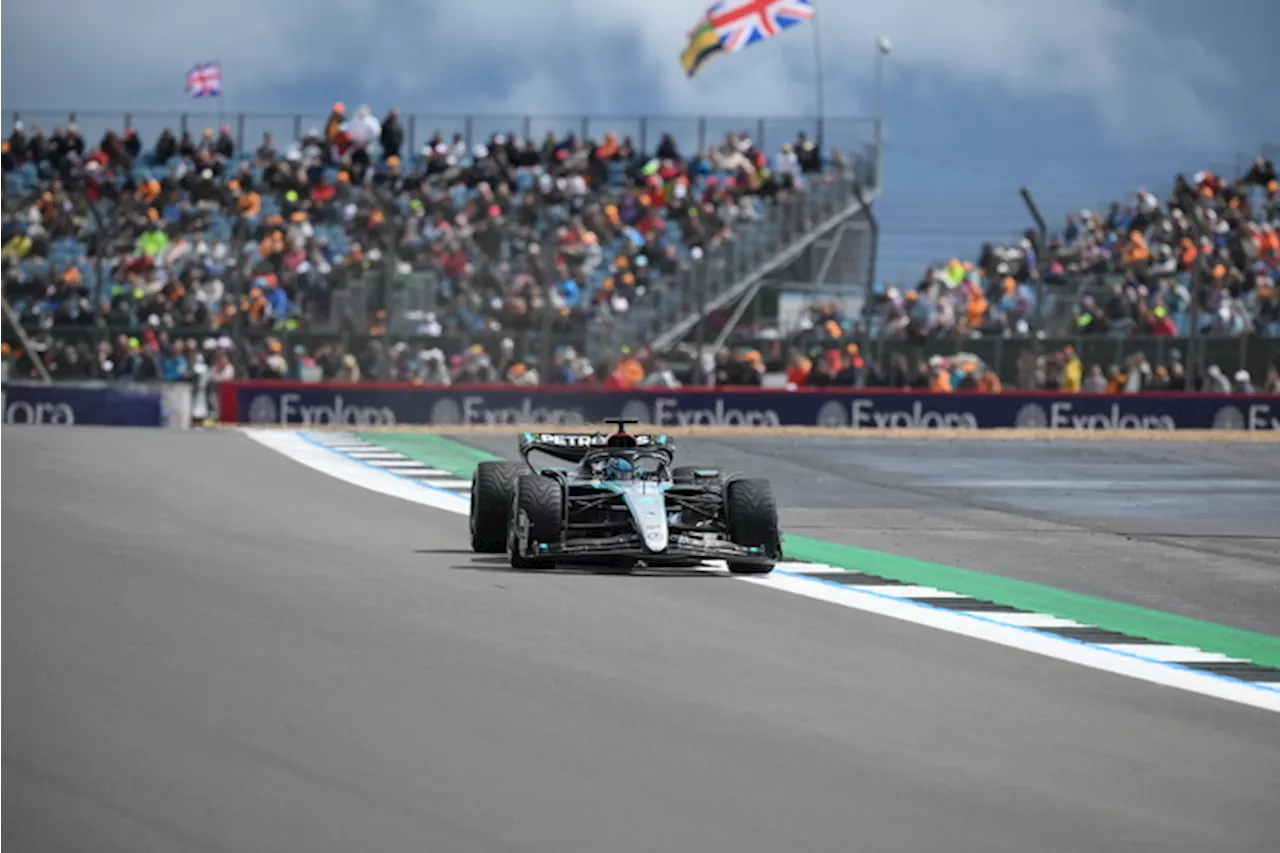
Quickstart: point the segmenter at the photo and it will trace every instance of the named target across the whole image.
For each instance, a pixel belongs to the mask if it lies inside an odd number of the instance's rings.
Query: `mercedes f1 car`
[[[692,565],[704,560],[725,560],[732,573],[765,574],[782,558],[776,503],[769,482],[703,468],[674,466],[675,447],[669,435],[629,435],[625,426],[638,421],[612,418],[614,433],[523,433],[518,441],[522,462],[488,461],[479,463],[471,482],[470,523],[472,549],[481,553],[508,553],[513,568],[544,568],[571,563],[642,563],[647,566]],[[539,467],[529,458],[538,452],[566,465]]]

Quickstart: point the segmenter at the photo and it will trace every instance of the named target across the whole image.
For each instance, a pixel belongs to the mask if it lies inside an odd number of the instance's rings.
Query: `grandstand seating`
[[[202,324],[263,330],[351,328],[358,331],[440,326],[445,334],[507,331],[516,312],[527,328],[548,328],[577,341],[585,328],[642,304],[662,280],[693,264],[734,228],[769,232],[768,202],[819,167],[809,162],[780,178],[763,153],[736,137],[705,157],[679,158],[670,139],[663,139],[662,160],[635,153],[610,135],[596,151],[571,135],[538,149],[495,137],[473,149],[437,143],[403,159],[386,160],[371,146],[371,177],[359,190],[350,187],[350,172],[360,168],[362,157],[336,154],[334,140],[301,139],[284,157],[170,158],[161,163],[152,151],[140,151],[127,164],[90,149],[82,167],[49,157],[37,163],[18,154],[31,143],[18,130],[6,145],[4,242],[8,292],[22,321],[39,326],[88,323],[99,300],[113,302],[108,323],[134,327]],[[141,284],[187,282],[191,267],[200,267],[207,278],[228,278],[228,287],[198,291],[203,310],[180,310],[180,290],[166,286],[162,299],[128,276],[134,256],[156,256],[173,268]],[[301,191],[323,186],[328,201],[291,198],[277,174],[300,163],[309,170]],[[60,217],[50,206],[82,207],[79,196],[64,189],[82,180],[89,188],[98,216]],[[297,265],[280,263],[282,243],[297,246],[329,274],[298,274]],[[232,299],[238,258],[249,272],[247,299]],[[497,245],[481,248],[479,235],[486,230],[498,231]],[[342,272],[341,284],[375,277],[377,287],[334,286]],[[461,257],[440,257],[452,234]],[[196,249],[177,253],[167,247],[179,238]],[[370,265],[371,244],[388,263]],[[198,177],[205,168],[215,172],[209,187]],[[393,189],[373,197],[369,185]],[[471,214],[462,228],[453,214]],[[287,239],[268,242],[274,230]]]
[[[867,318],[869,336],[893,335],[923,339],[979,333],[1028,335],[1032,332],[1162,336],[1259,334],[1280,337],[1280,240],[1280,198],[1273,164],[1261,157],[1236,181],[1205,172],[1175,178],[1174,190],[1162,205],[1152,193],[1140,189],[1129,204],[1114,203],[1104,215],[1086,210],[1070,214],[1061,233],[1042,239],[1029,230],[1016,244],[983,247],[972,263],[954,259],[927,271],[913,289],[880,287],[874,292]]]
[[[110,305],[101,319],[130,338],[158,328],[161,350],[170,337],[248,343],[251,372],[287,342],[311,348],[342,334],[338,353],[384,334],[460,357],[478,343],[491,352],[515,337],[516,362],[567,380],[593,372],[580,358],[576,370],[558,370],[596,342],[624,345],[653,341],[656,318],[670,320],[707,296],[707,283],[739,279],[846,201],[847,164],[804,162],[787,149],[770,158],[734,137],[702,156],[674,158],[674,142],[664,137],[657,158],[630,150],[631,140],[562,138],[521,145],[496,135],[475,147],[436,139],[400,160],[345,150],[345,138],[299,140],[277,155],[159,157],[130,137],[135,156],[122,158],[113,138],[79,158],[31,160],[26,132],[5,142],[3,247],[6,294],[25,327],[45,333],[92,326],[99,301]],[[1163,206],[1146,192],[1104,214],[1074,213],[1061,234],[984,248],[971,262],[956,258],[929,270],[913,288],[875,284],[861,317],[817,306],[816,322],[791,340],[791,351],[812,351],[895,340],[953,351],[967,340],[1071,334],[1083,337],[1280,335],[1280,199],[1273,165],[1260,158],[1239,181],[1201,173],[1183,182]],[[209,134],[190,147],[231,145]],[[368,376],[386,373],[373,356]]]
[[[1216,365],[1237,390],[1265,377],[1266,387],[1274,389],[1280,358],[1280,195],[1273,164],[1260,157],[1236,181],[1205,172],[1175,180],[1175,190],[1162,206],[1151,194],[1140,190],[1130,204],[1115,204],[1103,215],[1082,210],[1069,216],[1061,233],[1042,237],[1030,231],[1010,245],[984,245],[971,262],[954,258],[927,270],[913,288],[875,282],[861,313],[850,313],[834,303],[815,303],[805,321],[770,340],[747,328],[729,337],[737,362],[761,362],[774,377],[809,375],[808,365],[830,361],[836,368],[813,372],[814,381],[825,382],[844,369],[854,383],[929,383],[958,352],[962,363],[995,366],[1006,383],[1023,388],[1053,374],[1058,354],[1070,352],[1107,380],[1125,375],[1129,361],[1157,365],[1141,387],[1170,388],[1170,371],[1198,370],[1192,387],[1206,387],[1208,369]],[[850,344],[861,347],[854,356],[846,352]]]

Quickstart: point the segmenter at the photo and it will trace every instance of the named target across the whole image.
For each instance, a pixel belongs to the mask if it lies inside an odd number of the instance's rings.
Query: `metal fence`
[[[887,371],[899,356],[905,360],[908,371],[935,355],[952,356],[962,352],[975,355],[996,371],[1010,391],[1021,386],[1031,356],[1051,356],[1070,344],[1087,369],[1096,364],[1107,371],[1113,366],[1123,367],[1127,358],[1141,352],[1152,365],[1167,365],[1178,359],[1193,373],[1215,364],[1228,376],[1243,367],[1258,384],[1270,368],[1280,367],[1280,339],[1251,336],[1227,337],[1133,337],[1071,336],[1051,338],[985,338],[930,341],[922,344],[892,339],[857,340],[863,352]],[[298,347],[312,356],[331,346],[358,355],[373,345],[385,352],[403,341],[413,353],[438,347],[446,357],[477,344],[494,356],[505,338],[511,339],[517,360],[533,359],[548,370],[559,348],[571,347],[580,355],[587,349],[587,329],[516,329],[493,333],[447,333],[436,337],[415,333],[372,335],[362,330],[310,330],[249,328],[233,335],[240,353],[250,354],[271,338],[280,343],[286,356]],[[57,326],[45,331],[28,330],[35,340],[54,339],[89,350],[103,341],[113,341],[119,336],[136,337],[150,327]],[[810,351],[804,344],[758,341],[753,345],[764,354],[769,370],[784,370],[792,353]],[[231,334],[228,329],[178,327],[158,330],[173,340],[191,340],[198,348],[207,339]],[[692,363],[673,366],[683,382],[697,382]],[[607,371],[612,361],[605,359],[596,368]],[[13,341],[6,326],[5,340],[15,346]],[[364,377],[385,380],[389,375]]]
[[[803,132],[812,140],[822,140],[826,149],[837,149],[846,155],[865,155],[875,149],[877,120],[859,117],[709,117],[657,115],[649,116],[529,115],[510,114],[484,115],[401,113],[407,151],[415,152],[437,131],[448,141],[457,133],[469,146],[484,142],[497,133],[541,140],[548,132],[561,136],[570,132],[584,138],[599,140],[608,132],[631,138],[639,151],[652,152],[664,134],[670,134],[686,155],[721,141],[727,133],[747,132],[762,150],[773,151]],[[21,109],[0,111],[6,128],[21,119],[28,129],[38,124],[45,132],[73,122],[88,141],[94,142],[110,129],[121,132],[134,129],[147,147],[167,128],[180,135],[187,130],[194,135],[226,124],[239,150],[257,147],[263,133],[272,133],[278,143],[300,139],[312,132],[323,133],[328,113],[228,113]]]
[[[1094,335],[1035,338],[1014,338],[992,337],[928,341],[921,344],[899,339],[866,339],[857,341],[862,351],[886,369],[897,356],[904,358],[910,370],[935,355],[950,356],[963,352],[973,354],[995,370],[1005,384],[1015,387],[1028,356],[1051,356],[1070,345],[1087,370],[1097,364],[1106,372],[1113,366],[1123,367],[1127,358],[1141,353],[1151,365],[1168,365],[1177,358],[1192,372],[1215,364],[1228,376],[1240,369],[1248,369],[1255,382],[1260,382],[1269,368],[1280,367],[1280,338],[1251,336],[1223,337],[1185,337],[1149,336],[1115,337]],[[786,352],[807,350],[802,344],[780,348]],[[767,351],[769,345],[763,344],[760,351]]]
[[[44,330],[28,327],[25,332],[37,343],[47,339],[86,349],[96,348],[102,341],[113,343],[120,338],[137,338],[150,331],[174,341],[190,342],[200,349],[206,340],[227,337],[232,339],[237,349],[250,357],[270,340],[278,342],[286,355],[298,348],[312,356],[327,348],[336,348],[358,355],[373,345],[385,351],[402,342],[409,345],[415,355],[422,350],[438,348],[447,356],[463,352],[473,345],[481,345],[489,354],[497,354],[503,339],[511,339],[515,345],[514,356],[521,359],[542,359],[555,353],[556,348],[572,346],[580,353],[585,342],[585,332],[561,331],[551,332],[544,329],[518,329],[480,333],[448,332],[437,336],[411,332],[398,334],[374,334],[358,329],[307,329],[252,327],[236,330],[229,327],[181,326],[168,327],[107,325],[58,325]],[[4,341],[16,346],[6,325]]]

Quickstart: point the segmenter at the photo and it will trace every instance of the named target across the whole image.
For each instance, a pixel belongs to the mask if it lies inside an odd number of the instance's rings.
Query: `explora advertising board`
[[[778,426],[813,426],[879,430],[901,428],[956,429],[1031,428],[1069,431],[1214,429],[1258,431],[1280,429],[1280,395],[1227,395],[1159,394],[1111,395],[1036,393],[930,393],[856,390],[690,389],[604,389],[563,386],[524,388],[478,386],[433,388],[385,383],[340,384],[247,381],[224,383],[219,389],[220,417],[224,422],[289,426],[340,426],[359,427],[405,425],[460,426],[494,425],[571,427],[623,416],[656,427],[705,426],[773,427]]]

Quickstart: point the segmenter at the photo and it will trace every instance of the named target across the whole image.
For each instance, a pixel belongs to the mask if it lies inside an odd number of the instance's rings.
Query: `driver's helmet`
[[[604,474],[605,478],[611,480],[618,480],[631,479],[635,472],[635,465],[628,459],[617,457],[612,457],[605,463]]]

